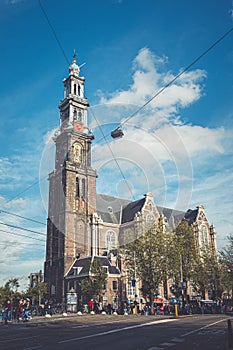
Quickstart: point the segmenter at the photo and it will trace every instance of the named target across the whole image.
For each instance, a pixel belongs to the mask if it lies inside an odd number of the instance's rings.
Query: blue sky
[[[232,123],[233,33],[229,35],[178,80],[123,126],[125,135],[124,139],[112,142],[109,132],[121,123],[188,65],[231,27],[233,22],[232,1],[209,0],[205,1],[163,0],[68,0],[64,1],[40,0],[45,10],[68,59],[72,61],[73,49],[77,50],[77,60],[79,64],[86,63],[81,69],[81,75],[86,77],[85,94],[90,103],[89,122],[95,134],[93,145],[93,165],[98,171],[97,187],[99,192],[135,199],[150,191],[154,194],[156,204],[183,210],[203,204],[210,222],[216,225],[218,248],[224,245],[227,235],[233,232],[233,209],[232,205],[233,189],[233,127]],[[0,106],[2,112],[0,120],[0,209],[45,223],[47,216],[48,173],[54,168],[54,147],[51,137],[59,124],[58,102],[63,98],[63,80],[68,74],[68,64],[51,31],[36,0],[0,0],[0,41],[1,63]],[[23,288],[29,273],[44,268],[46,226],[1,212],[0,222],[26,228],[43,234],[19,230],[0,224],[0,247],[2,252],[0,262],[0,285],[12,277],[19,277]],[[96,119],[104,131],[114,154],[119,163],[125,178],[120,173],[109,149],[103,141]]]

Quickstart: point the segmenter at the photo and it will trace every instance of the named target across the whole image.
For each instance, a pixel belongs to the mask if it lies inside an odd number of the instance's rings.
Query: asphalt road
[[[233,318],[225,315],[199,315],[175,318],[170,318],[161,316],[130,316],[87,315],[83,316],[75,316],[58,319],[54,317],[48,320],[40,318],[32,320],[26,323],[22,323],[5,325],[0,324],[0,350],[62,350],[73,349],[86,350],[103,350],[107,349],[116,350],[200,350],[224,350],[228,348],[226,345],[227,333],[227,320],[230,319],[233,327]]]

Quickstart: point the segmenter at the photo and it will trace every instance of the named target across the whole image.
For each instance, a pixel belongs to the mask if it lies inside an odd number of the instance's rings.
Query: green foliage
[[[221,250],[219,254],[220,256],[219,262],[220,264],[221,278],[221,282],[224,289],[226,291],[227,297],[231,297],[233,300],[233,234],[231,234],[231,235],[227,237],[228,241],[226,247]]]
[[[26,296],[31,299],[33,305],[38,305],[40,304],[42,299],[44,299],[47,293],[47,282],[46,284],[43,280],[43,274],[41,270],[40,270],[37,277],[35,284],[36,285],[30,286],[29,286],[25,294],[25,296]]]
[[[214,298],[221,295],[220,272],[216,256],[212,251],[204,250],[201,255],[195,244],[195,237],[193,228],[189,226],[187,220],[182,220],[176,228],[174,232],[164,232],[163,228],[159,225],[150,229],[142,236],[133,242],[126,245],[121,253],[126,260],[127,270],[129,268],[130,276],[133,280],[135,271],[142,284],[142,291],[145,298],[149,298],[151,302],[154,295],[158,293],[160,284],[163,283],[165,295],[170,295],[169,291],[166,291],[167,283],[168,278],[172,281],[171,292],[178,298],[181,294],[181,286],[183,281],[190,281],[199,293],[204,297],[206,290],[211,290]],[[233,262],[233,237],[232,239],[232,264]],[[233,276],[233,263],[231,272]]]
[[[196,248],[195,243],[195,239],[193,230],[186,220],[182,220],[180,224],[176,227],[175,234],[175,238],[176,260],[175,259],[176,267],[176,271],[180,273],[180,268],[182,264],[182,270],[184,279],[192,279],[193,272],[197,265],[199,255]]]
[[[196,290],[201,296],[203,298],[205,298],[205,293],[207,290],[211,292],[211,298],[216,299],[217,297],[221,297],[222,291],[220,276],[220,268],[217,257],[212,251],[205,249],[198,258],[196,266],[196,270],[195,268],[192,275],[193,284]]]
[[[105,270],[103,268],[100,261],[96,259],[94,259],[90,264],[90,275],[88,279],[86,278],[82,280],[79,282],[79,286],[81,290],[81,294],[85,300],[88,300],[94,298],[99,297],[101,293],[105,286],[107,278],[107,274]]]
[[[152,227],[139,238],[133,242],[126,245],[123,252],[127,267],[132,278],[133,278],[136,270],[137,277],[141,280],[142,285],[141,289],[144,297],[149,298],[151,305],[155,295],[158,294],[159,285],[164,279],[168,272],[169,266],[167,255],[170,250],[169,246],[170,234],[164,234],[160,227]]]
[[[5,286],[0,287],[0,304],[2,304],[8,299],[13,303],[11,304],[16,305],[18,301],[22,296],[23,295],[19,292],[18,291],[19,285],[18,278],[12,278],[7,282],[6,282]]]

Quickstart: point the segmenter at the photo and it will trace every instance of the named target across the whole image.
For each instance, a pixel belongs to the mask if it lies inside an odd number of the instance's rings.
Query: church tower
[[[84,96],[84,85],[85,79],[79,76],[80,70],[76,62],[76,55],[74,55],[73,61],[69,68],[69,76],[63,80],[64,86],[64,99],[59,103],[60,117],[60,127],[54,138],[56,146],[55,168],[53,172],[49,174],[49,197],[48,212],[46,257],[45,268],[45,281],[48,285],[48,292],[51,297],[55,298],[58,303],[64,301],[64,276],[69,270],[76,257],[90,256],[92,252],[91,241],[91,218],[93,213],[96,212],[96,172],[91,166],[91,142],[94,137],[88,127],[87,115],[88,101]]]

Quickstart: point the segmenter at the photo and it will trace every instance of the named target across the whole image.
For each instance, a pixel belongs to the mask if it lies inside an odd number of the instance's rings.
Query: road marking
[[[71,327],[73,328],[89,327],[96,326],[94,327],[103,326],[103,323],[101,323],[97,322],[99,323],[94,323],[90,325],[91,324],[81,325],[75,325]],[[113,321],[105,322],[104,321],[104,325],[108,324],[112,324],[122,322],[122,319]]]
[[[78,325],[70,327],[73,329],[80,328],[88,328],[91,326],[89,325]]]
[[[43,346],[41,345],[32,347],[26,348],[22,349],[24,350],[28,350],[41,348]]]
[[[190,335],[194,333],[200,332],[200,331],[210,327],[214,325],[219,323],[224,322],[228,319],[232,319],[230,318],[225,319],[227,318],[220,320],[210,324],[197,329],[189,332],[182,335],[181,336],[181,337],[185,337]]]
[[[133,329],[142,327],[149,326],[156,324],[165,323],[170,322],[177,321],[177,319],[168,319],[166,320],[159,320],[147,323],[141,324],[125,327],[119,329],[115,329],[108,331],[103,332],[89,335],[81,337],[64,340],[58,342],[59,344],[71,342],[79,340],[81,340],[96,337],[110,334]]]
[[[158,347],[152,347],[147,350],[164,350],[164,348]]]
[[[19,340],[26,340],[28,339],[40,337],[40,335],[36,335],[34,336],[26,337],[22,337],[18,338],[16,337],[9,339],[0,340],[1,343],[10,342],[16,341]]]
[[[184,339],[178,338],[174,338],[170,340],[173,342],[181,343],[184,342]]]
[[[174,343],[166,342],[162,343],[161,342],[161,346],[163,346],[170,347],[176,345]]]
[[[209,334],[213,335],[224,334],[226,333],[226,330],[224,329],[220,329],[214,330],[216,329],[210,330],[206,329],[208,330],[202,330],[198,332],[198,334],[203,335]]]

